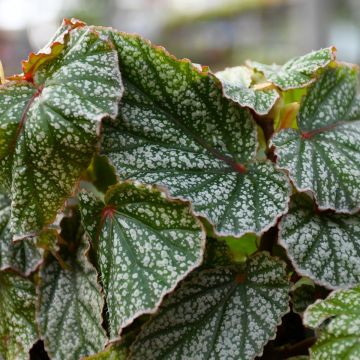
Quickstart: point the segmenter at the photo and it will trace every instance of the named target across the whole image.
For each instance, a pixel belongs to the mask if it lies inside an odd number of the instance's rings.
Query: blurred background
[[[360,64],[360,0],[0,0],[0,59],[3,63],[6,75],[21,72],[21,60],[25,59],[30,51],[36,51],[46,43],[61,21],[62,17],[76,17],[90,24],[112,26],[122,31],[138,33],[157,44],[161,44],[178,57],[188,57],[194,62],[210,66],[212,70],[218,70],[228,66],[241,65],[247,58],[268,63],[282,63],[294,56],[303,54],[309,51],[332,45],[337,46],[339,59]]]

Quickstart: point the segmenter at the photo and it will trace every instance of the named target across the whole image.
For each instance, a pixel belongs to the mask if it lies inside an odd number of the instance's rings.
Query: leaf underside
[[[340,65],[336,68],[330,68],[325,71],[320,78],[309,90],[300,108],[298,116],[298,129],[286,129],[275,135],[271,142],[275,145],[275,152],[279,167],[287,170],[294,184],[299,191],[312,191],[320,209],[333,209],[340,212],[356,212],[360,207],[360,97],[356,95],[358,83],[357,71],[344,65]]]
[[[326,300],[318,301],[307,309],[304,316],[304,323],[308,326],[313,327],[317,327],[327,319],[331,320],[320,329],[320,335],[314,346],[310,349],[311,359],[317,360],[328,359],[355,360],[360,358],[360,287],[358,286],[352,289],[333,292]]]
[[[206,217],[213,224],[218,234],[240,236],[247,232],[261,233],[274,224],[277,218],[286,212],[289,193],[289,184],[285,175],[275,169],[272,163],[267,161],[261,162],[256,160],[257,139],[256,126],[249,112],[223,97],[219,81],[205,69],[200,70],[187,61],[177,60],[159,48],[155,47],[138,37],[112,31],[112,37],[119,54],[120,68],[124,80],[125,92],[119,108],[120,113],[116,122],[109,121],[104,124],[104,137],[102,147],[102,153],[108,156],[122,179],[131,179],[150,184],[159,184],[165,187],[173,198],[190,200],[196,214]],[[145,74],[141,69],[147,68]]]
[[[201,262],[204,249],[205,236],[199,223],[190,212],[189,206],[178,201],[172,202],[168,200],[157,190],[124,183],[111,188],[106,196],[106,203],[99,202],[89,193],[80,193],[81,211],[85,227],[92,239],[98,256],[101,277],[106,296],[111,336],[116,338],[123,327],[129,324],[139,315],[155,311],[165,294],[171,291],[179,281],[183,278]],[[98,224],[94,223],[97,218]]]
[[[35,233],[54,220],[57,212],[63,205],[64,201],[72,192],[81,173],[89,164],[98,142],[100,121],[105,116],[115,116],[117,112],[117,104],[122,92],[121,77],[118,69],[117,54],[112,48],[111,43],[100,38],[96,32],[88,28],[80,28],[70,31],[68,43],[57,57],[40,65],[32,76],[34,82],[18,81],[8,82],[0,87],[0,183],[12,195],[10,227],[16,239]]]
[[[286,90],[300,88],[308,85],[316,80],[316,74],[319,69],[326,67],[329,63],[335,59],[335,47],[330,47],[315,51],[299,57],[293,58],[282,66],[274,64],[272,65],[267,65],[252,61],[247,62],[249,66],[263,73],[266,79],[274,84],[283,90]]]
[[[104,348],[106,340],[106,335],[102,325],[102,312],[104,304],[100,288],[97,282],[97,273],[84,254],[86,244],[82,244],[77,251],[64,250],[59,254],[66,265],[64,269],[54,257],[50,256],[40,270],[40,282],[38,290],[38,300],[37,319],[40,331],[50,358],[57,360],[67,359],[76,360],[84,356],[96,353]]]
[[[130,350],[130,359],[186,359],[193,358],[196,353],[196,359],[252,359],[261,353],[265,343],[275,335],[277,326],[283,314],[287,312],[289,283],[286,278],[284,264],[270,257],[264,253],[260,253],[249,259],[243,269],[228,267],[220,267],[195,273],[181,285],[179,289],[165,300],[158,313],[143,328]]]

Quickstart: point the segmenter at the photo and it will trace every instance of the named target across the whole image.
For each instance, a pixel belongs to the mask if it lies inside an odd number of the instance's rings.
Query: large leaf
[[[62,206],[66,197],[70,195],[81,173],[89,164],[98,142],[101,119],[105,116],[115,116],[117,112],[116,105],[121,95],[122,89],[120,74],[118,68],[117,54],[113,49],[111,43],[101,38],[94,30],[80,27],[71,31],[65,37],[62,51],[54,58],[50,55],[35,66],[36,71],[30,71],[32,82],[20,80],[8,82],[0,87],[0,184],[12,193],[11,228],[17,238],[34,233],[53,221],[57,212]]]
[[[237,102],[242,106],[250,108],[260,115],[267,115],[272,108],[279,97],[279,95],[277,91],[273,89],[258,89],[251,86],[252,79],[251,78],[253,71],[244,66],[237,66],[239,67],[228,68],[215,74],[218,79],[222,82],[224,90],[224,95],[230,99]]]
[[[107,122],[104,130],[103,153],[108,155],[122,179],[132,179],[151,184],[160,184],[167,188],[172,197],[191,200],[195,213],[209,219],[215,226],[218,234],[239,236],[247,232],[261,233],[275,223],[278,217],[287,211],[289,188],[288,182],[284,174],[275,170],[273,164],[267,161],[259,162],[255,158],[257,146],[256,126],[249,112],[223,97],[220,82],[204,68],[199,69],[186,60],[177,60],[162,49],[154,46],[139,37],[113,31],[112,36],[116,47],[119,52],[120,69],[124,80],[125,94],[119,108],[120,114],[116,122]]]
[[[29,350],[38,338],[35,321],[35,286],[31,281],[23,278],[11,272],[6,272],[0,271],[0,359],[9,360],[20,360],[27,359]]]
[[[263,346],[275,335],[277,326],[282,316],[288,310],[288,294],[289,286],[285,271],[285,265],[262,252],[249,259],[243,268],[229,267],[221,267],[195,273],[173,294],[166,299],[158,314],[147,323],[131,348],[130,359],[188,359],[196,357],[196,359],[251,359],[262,353]]]
[[[310,349],[311,359],[316,360],[318,359],[355,360],[360,358],[360,287],[358,286],[352,289],[333,292],[326,300],[318,301],[307,309],[304,315],[304,323],[308,326],[315,328],[328,319],[330,322],[324,325],[320,331],[320,335],[314,346]]]
[[[274,84],[283,90],[294,89],[306,86],[315,81],[316,79],[316,74],[319,69],[326,67],[329,63],[335,59],[335,52],[336,50],[333,46],[316,51],[311,52],[305,55],[291,59],[288,62],[281,66],[275,64],[271,65],[267,65],[252,61],[248,61],[248,65],[263,73],[266,79]]]
[[[40,264],[42,260],[42,250],[36,246],[37,238],[31,239],[27,239],[14,243],[12,240],[12,236],[10,232],[9,225],[10,214],[11,212],[9,199],[4,195],[0,193],[0,270],[4,270],[10,268],[25,275],[28,275],[36,269]]]
[[[95,353],[103,349],[106,341],[105,331],[102,327],[102,312],[104,304],[100,288],[97,282],[97,273],[84,254],[85,248],[84,242],[76,251],[76,244],[72,243],[68,249],[63,248],[60,255],[65,265],[61,264],[51,255],[41,268],[38,289],[38,298],[37,319],[41,335],[44,340],[48,354],[53,359],[72,359],[77,360],[81,357]]]
[[[277,161],[280,167],[288,170],[293,183],[299,191],[313,191],[320,209],[334,209],[341,212],[354,212],[358,210],[360,205],[360,97],[356,96],[358,82],[356,70],[344,65],[339,65],[338,67],[327,69],[316,83],[309,90],[300,108],[298,118],[298,129],[286,129],[277,134],[272,141],[276,148]]]
[[[80,197],[81,209],[84,225],[94,242],[94,246],[97,251],[102,281],[106,295],[111,337],[117,337],[121,329],[130,323],[138,316],[144,313],[154,312],[166,293],[172,291],[180,280],[201,263],[204,247],[205,236],[199,222],[192,214],[187,205],[177,201],[173,202],[166,199],[164,195],[156,190],[124,183],[111,188],[107,194],[104,203],[95,200],[91,193],[81,193]]]
[[[342,215],[330,213],[322,213],[317,211],[314,203],[307,197],[301,194],[294,197],[289,213],[281,220],[279,242],[286,249],[291,260],[298,273],[309,277],[318,283],[333,288],[355,285],[360,282],[360,214],[352,215]]]

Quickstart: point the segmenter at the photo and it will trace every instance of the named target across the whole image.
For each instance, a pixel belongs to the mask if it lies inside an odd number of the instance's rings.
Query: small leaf
[[[328,298],[324,300],[318,301],[307,309],[304,315],[304,321],[305,325],[315,328],[329,318],[329,322],[320,329],[320,335],[316,343],[310,350],[311,359],[315,360],[328,359],[354,360],[360,358],[360,287],[358,286],[352,289],[337,291],[330,294]]]
[[[143,328],[130,350],[130,359],[191,359],[196,353],[196,359],[253,359],[262,353],[263,346],[275,335],[277,326],[281,318],[288,310],[288,295],[289,285],[285,271],[285,265],[262,252],[250,258],[244,267],[222,267],[195,273],[182,283],[184,284],[165,300],[159,311]]]
[[[351,286],[360,282],[360,214],[352,215],[345,215],[322,213],[317,212],[313,202],[303,194],[294,196],[289,212],[281,221],[279,240],[280,244],[286,249],[291,260],[297,272],[312,279],[319,284],[332,288]]]
[[[44,62],[40,59],[41,67],[36,60],[36,71],[31,73],[32,82],[20,81],[12,81],[0,86],[0,184],[12,194],[11,217],[10,223],[12,232],[17,239],[36,233],[54,221],[57,212],[63,205],[66,198],[71,194],[82,171],[87,168],[95,151],[99,140],[99,129],[102,118],[106,116],[116,116],[117,104],[122,92],[121,78],[118,68],[117,54],[109,41],[104,40],[93,30],[81,27],[70,31],[60,53],[56,57]]]
[[[316,74],[318,70],[327,66],[331,61],[335,60],[335,54],[336,50],[334,47],[330,47],[315,51],[299,57],[293,58],[282,66],[274,64],[272,65],[267,65],[252,61],[248,62],[249,66],[263,73],[266,79],[274,84],[283,90],[293,89],[303,87],[308,85],[316,80]]]
[[[117,121],[104,123],[104,137],[101,151],[109,157],[122,179],[130,179],[149,184],[158,184],[165,187],[173,198],[183,199],[191,201],[196,214],[207,218],[215,227],[217,235],[232,235],[238,237],[248,232],[261,233],[276,223],[278,217],[287,211],[287,205],[289,194],[289,185],[285,174],[276,170],[270,161],[260,161],[255,158],[258,144],[256,126],[249,112],[223,97],[220,83],[207,69],[195,67],[187,60],[177,60],[161,48],[153,46],[139,37],[112,31],[112,37],[119,54],[120,67],[125,86],[125,95],[121,102]]]
[[[7,272],[0,271],[0,359],[9,360],[20,360],[29,358],[29,350],[38,338],[35,321],[35,285],[29,280],[21,277],[12,272]]]
[[[10,200],[4,195],[0,193],[0,270],[12,269],[26,276],[35,270],[39,266],[42,261],[42,249],[36,247],[37,238],[31,239],[25,239],[15,243],[13,242],[9,227],[9,222],[11,210],[10,207]]]
[[[102,311],[104,304],[100,288],[97,282],[97,273],[84,254],[86,244],[81,244],[77,251],[62,248],[60,255],[66,266],[64,269],[53,256],[49,257],[46,263],[41,266],[38,290],[38,299],[37,316],[40,333],[45,343],[45,347],[50,357],[55,360],[72,359],[77,360],[81,357],[95,353],[103,349],[106,341],[105,331],[102,327]]]
[[[98,260],[101,272],[101,277],[106,296],[110,326],[110,333],[112,337],[118,337],[120,330],[142,314],[154,312],[166,294],[174,289],[178,282],[201,263],[204,249],[205,236],[199,222],[191,213],[189,206],[178,201],[169,201],[158,190],[139,187],[128,183],[124,183],[111,187],[105,198],[105,204],[97,200],[89,193],[81,192],[80,197],[81,211],[85,228],[93,240],[94,246],[98,254]]]
[[[286,129],[275,135],[271,142],[275,145],[278,166],[287,170],[294,184],[299,191],[312,191],[320,209],[333,209],[340,212],[356,212],[360,207],[360,97],[356,95],[358,83],[357,71],[344,65],[340,65],[336,68],[330,68],[325,71],[320,78],[309,90],[300,108],[298,116],[298,129]]]
[[[239,67],[228,68],[215,74],[215,75],[221,82],[223,86],[224,95],[228,98],[238,103],[242,106],[250,108],[260,115],[264,115],[268,114],[275,104],[279,96],[278,92],[274,89],[266,90],[258,90],[250,86],[251,82],[252,70],[244,66],[237,66]]]

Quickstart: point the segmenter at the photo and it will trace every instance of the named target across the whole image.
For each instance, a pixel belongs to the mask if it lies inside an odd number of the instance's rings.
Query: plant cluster
[[[314,338],[310,353],[312,359],[360,359],[360,97],[358,93],[358,67],[335,60],[335,48],[329,47],[291,60],[282,66],[254,62],[215,73],[186,59],[179,60],[163,49],[140,37],[109,28],[89,26],[78,20],[65,20],[48,44],[23,62],[23,73],[7,78],[1,75],[0,102],[0,360],[26,359],[42,345],[51,359],[252,359],[266,355],[272,345],[272,358],[281,358],[292,344],[292,340],[276,349],[277,333],[285,313],[300,314],[306,328],[302,341]]]

